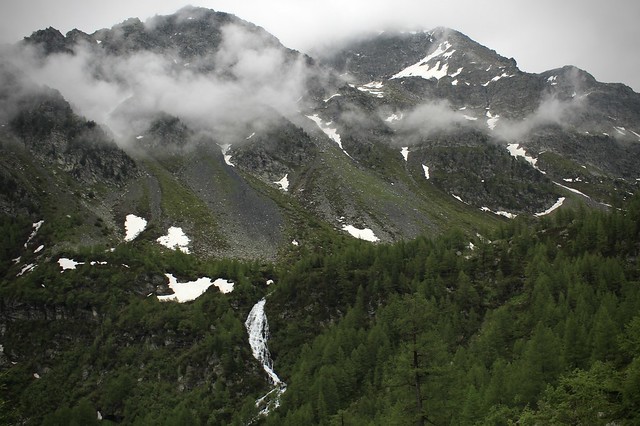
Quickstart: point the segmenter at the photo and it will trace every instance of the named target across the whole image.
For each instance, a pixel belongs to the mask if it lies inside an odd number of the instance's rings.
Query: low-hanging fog
[[[271,108],[285,116],[295,113],[305,92],[305,82],[310,72],[302,56],[292,57],[282,46],[274,46],[272,41],[263,39],[262,34],[250,31],[238,25],[228,24],[222,30],[222,40],[216,52],[193,63],[187,62],[176,52],[170,50],[159,53],[140,51],[117,55],[107,54],[97,46],[82,42],[76,45],[74,52],[45,55],[36,47],[23,44],[6,48],[1,54],[4,61],[20,72],[18,81],[4,81],[5,91],[15,93],[37,85],[47,86],[58,90],[71,105],[76,113],[106,126],[114,135],[117,142],[123,144],[147,128],[150,120],[162,113],[176,116],[195,129],[213,133],[217,138],[226,139],[236,134],[238,129],[252,125],[262,118],[264,108]]]

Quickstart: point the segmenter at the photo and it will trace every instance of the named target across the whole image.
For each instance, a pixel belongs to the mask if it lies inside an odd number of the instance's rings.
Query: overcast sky
[[[269,31],[288,47],[307,52],[314,48],[366,30],[376,31],[392,27],[403,27],[409,29],[431,29],[439,25],[458,30],[502,55],[515,58],[521,71],[540,72],[570,64],[583,68],[603,82],[623,82],[640,93],[640,1],[636,0],[491,0],[458,0],[454,2],[419,0],[147,0],[140,1],[124,0],[2,0],[0,7],[0,43],[12,43],[36,30],[52,26],[65,33],[74,27],[89,33],[101,28],[109,27],[130,17],[139,17],[142,21],[156,14],[171,14],[187,4],[232,13]]]

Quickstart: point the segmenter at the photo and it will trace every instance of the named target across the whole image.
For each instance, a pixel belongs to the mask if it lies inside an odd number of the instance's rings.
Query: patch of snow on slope
[[[477,117],[473,117],[465,114],[463,114],[463,117],[468,120],[472,121],[476,121],[477,119]]]
[[[510,75],[505,72],[500,75],[494,77],[490,80],[483,84],[481,85],[485,87],[489,85],[490,83],[495,82],[501,79],[502,78],[509,78],[514,76],[512,75]]]
[[[381,90],[383,86],[383,82],[376,82],[374,81],[357,87],[358,90],[371,94],[379,98],[383,98],[385,93]]]
[[[566,198],[564,197],[560,197],[556,202],[556,203],[546,210],[544,212],[536,213],[535,216],[538,217],[544,216],[549,214],[558,208],[562,205]]]
[[[320,129],[331,139],[338,144],[338,145],[343,152],[350,157],[350,156],[343,148],[340,135],[337,133],[337,129],[328,127],[328,125],[330,122],[324,125],[322,119],[317,115],[319,114],[315,114],[311,116],[305,116],[315,122]]]
[[[457,71],[452,74],[450,74],[450,77],[454,78],[461,74],[462,70],[463,72],[463,67],[460,67]]]
[[[234,283],[231,281],[220,278],[217,278],[213,283],[214,286],[218,287],[219,291],[225,294],[232,292],[234,288]]]
[[[125,241],[132,241],[146,228],[147,224],[147,220],[132,214],[126,215],[125,226]]]
[[[428,181],[430,179],[429,168],[429,167],[423,164],[424,165],[422,165],[425,177]]]
[[[231,161],[231,155],[229,154],[228,153],[230,149],[231,145],[229,144],[218,144],[218,145],[221,149],[225,163],[230,166],[235,167],[235,166]]]
[[[614,126],[614,129],[620,134],[624,136],[626,136],[626,129],[623,127]]]
[[[462,199],[460,196],[453,194],[451,194],[453,198],[454,197],[457,200],[461,202],[466,204]]]
[[[172,249],[178,249],[183,252],[188,254],[189,252],[188,245],[190,241],[188,237],[184,234],[183,230],[179,227],[170,227],[167,234],[158,238],[157,242],[166,247]]]
[[[248,140],[255,136],[255,134],[257,133],[253,132],[245,139]]]
[[[436,50],[418,62],[406,68],[392,76],[391,79],[410,77],[420,77],[425,79],[429,79],[433,78],[440,79],[448,74],[448,64],[445,62],[439,61],[432,67],[427,63],[441,55],[446,61],[455,51],[446,52],[451,48],[451,44],[447,41],[444,42],[439,44]]]
[[[403,118],[403,114],[401,112],[399,115],[394,113],[388,117],[383,121],[388,122],[398,121],[402,119]]]
[[[289,183],[288,178],[288,174],[285,174],[285,175],[281,180],[273,182],[276,184],[280,186],[282,190],[287,191],[288,191]]]
[[[204,294],[209,287],[214,286],[218,287],[221,292],[226,294],[233,291],[234,283],[220,278],[213,281],[209,278],[205,277],[200,278],[194,281],[189,282],[179,283],[173,275],[168,273],[164,275],[170,280],[168,285],[174,292],[174,294],[157,296],[159,301],[174,301],[179,303],[183,303],[194,300]]]
[[[371,229],[366,228],[362,229],[357,228],[351,225],[345,225],[341,228],[353,236],[353,237],[367,241],[374,242],[380,241],[379,239],[374,233]]]
[[[495,212],[496,215],[500,215],[506,217],[510,219],[513,219],[518,216],[517,215],[509,212],[503,211],[499,211]]]
[[[517,158],[518,157],[522,157],[535,168],[537,169],[537,159],[532,157],[527,154],[523,147],[522,149],[519,144],[508,144],[507,149],[513,157]]]
[[[33,223],[32,226],[33,231],[32,232],[25,243],[24,244],[24,248],[27,248],[27,246],[36,235],[40,228],[44,222],[44,220],[40,220],[40,221]]]
[[[632,130],[630,130],[633,134],[639,138],[640,141],[640,134],[639,134]]]
[[[337,93],[332,95],[328,98],[323,100],[324,103],[325,101],[325,103],[332,99],[336,97],[343,96],[339,93]]]
[[[401,152],[402,155],[406,163],[408,160],[408,156],[409,152],[410,152],[408,147],[402,147]]]
[[[25,265],[22,269],[16,276],[19,277],[26,273],[33,271],[37,265],[35,264],[27,264],[29,265]]]
[[[504,211],[497,211],[495,212],[485,206],[480,208],[481,211],[486,212],[493,213],[493,214],[506,217],[510,219],[513,219],[518,216],[515,214]]]
[[[83,262],[77,262],[72,259],[65,258],[61,258],[57,261],[62,270],[61,273],[65,271],[66,270],[75,270],[77,266],[82,265],[85,263]]]
[[[487,125],[489,129],[494,130],[500,116],[498,115],[492,115],[490,111],[488,109],[486,113],[487,121]]]
[[[557,85],[557,76],[549,76],[546,81],[552,85]]]
[[[35,249],[33,253],[35,254],[38,253],[44,249],[44,245],[41,245]]]
[[[588,199],[592,199],[589,196],[575,189],[568,187],[557,182],[552,182],[555,184],[565,189],[575,193],[584,197]]]

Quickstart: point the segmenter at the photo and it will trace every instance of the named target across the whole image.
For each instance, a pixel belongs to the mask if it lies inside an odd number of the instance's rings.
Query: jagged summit
[[[327,54],[322,61],[343,72],[348,72],[357,77],[373,79],[386,78],[399,74],[402,70],[412,67],[404,76],[419,76],[438,79],[447,76],[458,77],[456,65],[477,65],[473,68],[484,69],[491,67],[496,69],[503,68],[513,72],[517,69],[515,60],[503,58],[493,51],[473,41],[463,34],[453,29],[439,27],[430,31],[398,32],[384,32],[354,43],[338,51]]]

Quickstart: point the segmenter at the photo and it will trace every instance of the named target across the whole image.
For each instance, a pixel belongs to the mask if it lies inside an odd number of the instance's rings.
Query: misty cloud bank
[[[520,141],[536,129],[552,125],[559,126],[565,128],[574,125],[585,107],[585,97],[575,97],[568,100],[562,100],[552,96],[546,96],[540,103],[535,111],[521,120],[511,120],[499,118],[494,129],[488,129],[486,111],[463,110],[455,109],[447,100],[438,100],[422,104],[409,111],[401,112],[403,119],[391,122],[392,127],[401,135],[416,135],[413,137],[427,137],[440,133],[454,133],[461,130],[477,130],[487,132],[498,139],[510,142]],[[418,140],[403,139],[403,143],[416,143]]]
[[[45,56],[35,46],[23,45],[5,48],[0,54],[1,61],[17,71],[16,79],[2,79],[2,92],[17,94],[40,85],[57,89],[71,105],[76,113],[108,127],[118,142],[122,143],[145,131],[153,119],[164,113],[178,117],[195,130],[209,132],[217,139],[233,143],[233,137],[243,138],[238,129],[254,127],[263,118],[265,108],[274,110],[285,116],[295,114],[299,108],[298,104],[305,92],[305,84],[310,72],[301,55],[293,59],[286,51],[261,35],[234,24],[229,24],[222,28],[222,39],[216,53],[198,59],[198,63],[188,63],[175,51],[157,53],[142,51],[113,55],[107,53],[98,46],[81,42],[77,44],[73,54],[59,53]],[[5,107],[4,115],[11,114]]]

